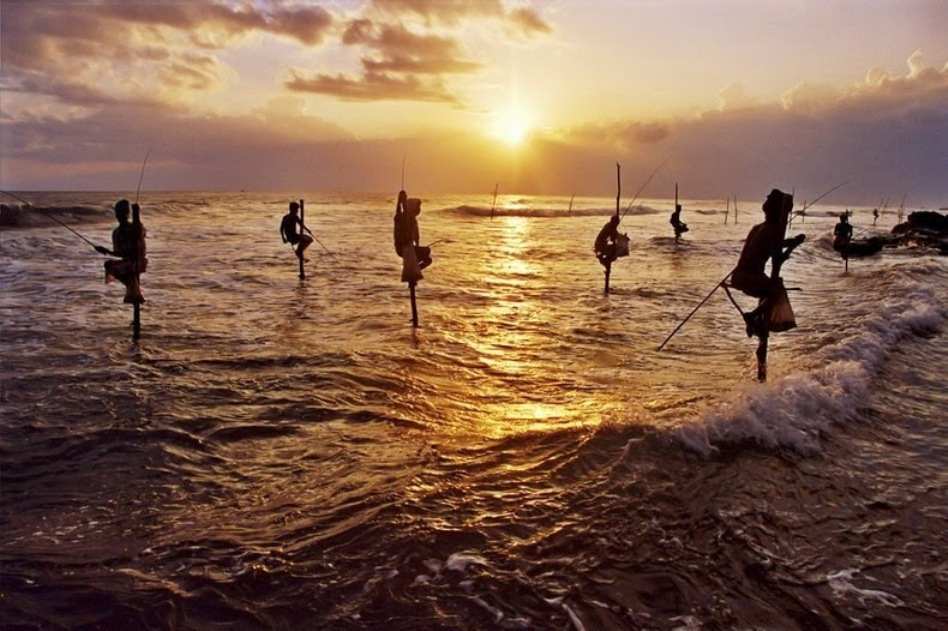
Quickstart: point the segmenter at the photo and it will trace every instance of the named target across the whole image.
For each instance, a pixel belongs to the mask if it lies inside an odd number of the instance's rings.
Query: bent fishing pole
[[[141,170],[137,188],[136,192],[135,203],[138,203],[142,183],[145,170],[149,156],[151,151],[151,147],[149,147],[146,153]]]
[[[729,278],[736,268],[734,268],[718,283],[714,287],[699,303],[679,325],[671,332],[657,349],[657,351],[661,351],[672,338],[695,314],[727,280]]]
[[[651,180],[668,160],[667,157],[662,163],[661,162],[652,173],[645,181],[637,192],[620,218],[624,218],[625,214],[629,211],[636,200],[641,193]]]
[[[0,192],[9,196],[25,204],[36,211],[62,226],[84,241],[95,249],[97,247],[96,244],[92,242],[67,224],[50,214],[35,206],[31,203],[7,191],[0,191]]]
[[[803,208],[799,211],[792,214],[788,222],[788,225],[792,224],[793,218],[802,214],[810,207],[831,193],[845,185],[848,184],[848,181],[844,181],[824,193],[809,203],[805,202]]]

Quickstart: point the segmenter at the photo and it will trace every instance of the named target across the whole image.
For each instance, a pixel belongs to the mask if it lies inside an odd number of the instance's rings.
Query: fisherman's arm
[[[117,233],[113,232],[112,239],[112,251],[103,246],[95,246],[95,250],[101,254],[111,256],[122,257],[122,245],[117,237]]]
[[[801,233],[790,239],[785,239],[781,245],[786,248],[779,256],[782,262],[787,260],[790,256],[794,249],[804,242],[806,237],[805,234]]]
[[[407,192],[404,190],[400,190],[397,197],[396,210],[396,216],[403,210],[404,204],[407,200]]]

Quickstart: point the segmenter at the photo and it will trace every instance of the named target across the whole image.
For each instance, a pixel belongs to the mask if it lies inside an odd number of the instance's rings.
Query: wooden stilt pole
[[[299,277],[301,280],[305,279],[304,258],[303,243],[302,238],[304,233],[305,221],[305,212],[304,199],[299,199],[300,209],[300,242],[297,248],[297,255],[299,259]]]
[[[410,296],[412,315],[412,324],[416,329],[419,325],[418,313],[417,309],[416,296],[416,281],[409,281]]]
[[[141,297],[140,276],[143,266],[146,251],[145,240],[145,230],[142,224],[140,213],[140,208],[137,202],[138,196],[136,192],[136,201],[132,206],[132,221],[138,242],[137,254],[138,258],[133,267],[134,279],[134,287],[138,289],[133,306],[133,340],[139,340],[141,336],[141,319],[140,312],[141,303],[137,301]],[[139,183],[139,191],[141,186],[141,177]],[[143,163],[142,174],[144,173],[144,165]],[[147,153],[145,160],[147,162]]]
[[[140,339],[141,335],[140,303],[133,303],[133,320],[132,324],[133,332],[133,339],[136,340]]]
[[[617,185],[616,208],[616,217],[620,216],[621,181],[621,167],[618,162],[616,165],[617,169]],[[610,280],[612,260],[609,260],[605,267],[605,278],[604,293],[608,296],[610,289]],[[617,244],[613,243],[613,247],[615,248]]]
[[[726,200],[725,222],[725,225],[727,225],[729,212],[730,210],[730,198],[729,196]]]
[[[764,383],[767,379],[767,362],[769,335],[769,332],[765,329],[760,334],[759,343],[756,351],[757,365],[757,380]]]

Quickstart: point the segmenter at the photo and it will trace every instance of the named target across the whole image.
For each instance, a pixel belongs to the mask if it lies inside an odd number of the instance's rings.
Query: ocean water
[[[946,259],[920,248],[894,249],[844,265],[829,245],[839,207],[815,205],[789,229],[809,237],[783,268],[799,327],[771,337],[768,382],[756,382],[755,341],[722,291],[716,292],[660,353],[657,346],[733,267],[749,227],[760,220],[759,203],[742,202],[737,225],[719,200],[685,200],[682,218],[692,229],[677,246],[670,235],[671,200],[647,199],[633,205],[620,226],[632,238],[632,254],[615,262],[608,296],[590,245],[616,204],[612,198],[557,198],[500,196],[491,220],[491,196],[423,197],[421,241],[433,244],[434,263],[417,287],[420,327],[413,329],[408,295],[391,242],[392,195],[304,195],[307,223],[317,235],[304,281],[278,231],[290,194],[144,193],[141,199],[149,246],[141,340],[133,341],[120,285],[103,283],[102,257],[68,230],[31,210],[0,232],[0,625],[4,629],[944,629],[948,624],[947,390]],[[120,193],[21,194],[95,243],[107,244],[113,223],[109,208]],[[873,228],[870,208],[855,208],[856,237],[889,231],[896,218],[888,211]]]

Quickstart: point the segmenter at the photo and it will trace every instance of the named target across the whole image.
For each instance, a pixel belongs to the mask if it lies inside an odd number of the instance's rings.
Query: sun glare
[[[513,147],[522,144],[530,134],[531,128],[528,118],[520,112],[508,112],[504,114],[499,114],[495,122],[494,135],[508,145]]]
[[[516,118],[508,121],[505,125],[503,132],[503,137],[504,141],[511,145],[518,145],[524,141],[529,132],[529,125],[521,118]]]

